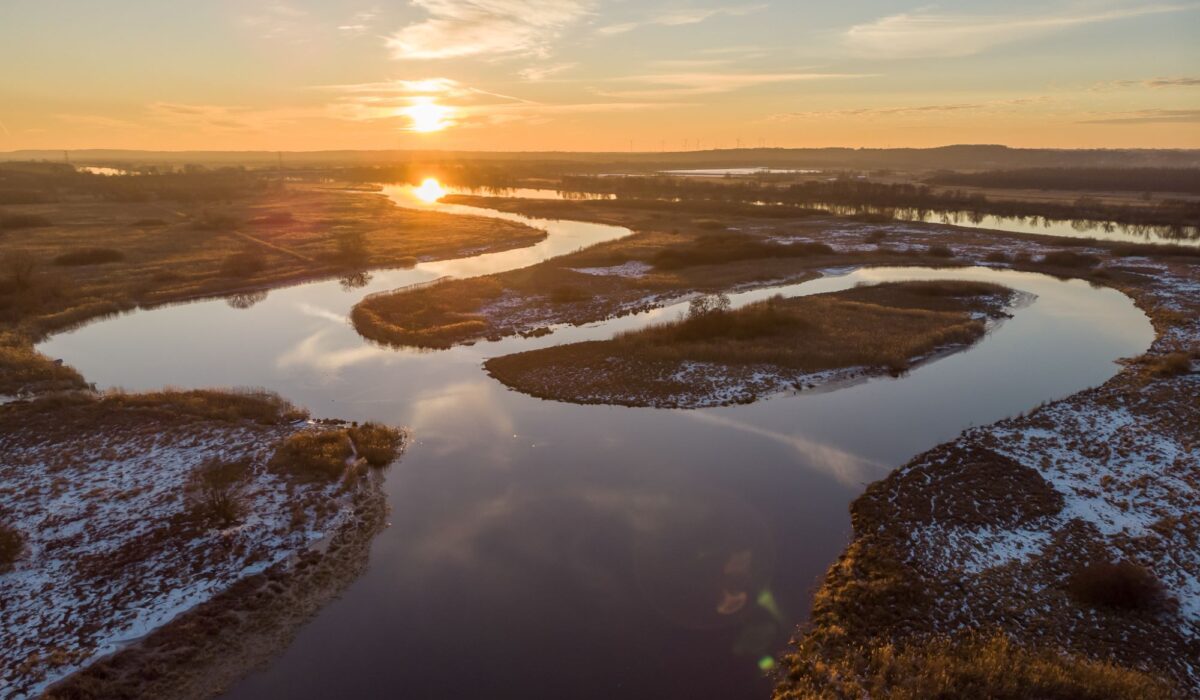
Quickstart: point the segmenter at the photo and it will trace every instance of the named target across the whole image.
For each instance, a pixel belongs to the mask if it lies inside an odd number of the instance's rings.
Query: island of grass
[[[493,358],[484,365],[491,375],[512,388],[539,397],[572,402],[636,406],[692,408],[748,402],[789,389],[804,389],[836,381],[885,374],[897,375],[918,362],[971,345],[985,334],[989,319],[1001,319],[1016,293],[1000,285],[963,281],[918,281],[862,286],[838,292],[793,298],[775,297],[731,311],[725,296],[701,296],[692,301],[687,315],[673,321],[621,334],[610,340],[577,343]]]

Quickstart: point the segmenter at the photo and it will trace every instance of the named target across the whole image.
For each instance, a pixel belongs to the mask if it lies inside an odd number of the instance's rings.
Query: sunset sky
[[[504,150],[667,150],[743,146],[930,146],[964,142],[1059,147],[1200,147],[1200,3],[1117,0],[970,1],[934,4],[919,0],[869,0],[832,3],[795,0],[396,0],[392,2],[308,0],[2,0],[0,12],[0,151],[28,148],[260,149],[277,150],[432,148]]]

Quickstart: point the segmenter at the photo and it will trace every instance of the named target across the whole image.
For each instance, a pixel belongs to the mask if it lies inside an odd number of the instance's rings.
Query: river
[[[98,386],[139,390],[163,387],[254,386],[274,390],[318,416],[407,425],[413,438],[409,451],[386,475],[392,522],[373,543],[369,568],[338,600],[325,607],[271,666],[250,676],[228,693],[228,698],[432,697],[457,698],[766,697],[771,684],[762,674],[807,614],[811,593],[850,537],[847,505],[862,489],[914,455],[974,425],[985,424],[1103,382],[1119,370],[1113,360],[1142,353],[1154,337],[1148,319],[1120,292],[1036,274],[977,268],[943,270],[904,268],[839,271],[799,285],[732,295],[739,304],[777,292],[791,295],[837,290],[862,282],[908,279],[979,279],[1003,283],[1037,296],[973,348],[924,365],[900,378],[877,378],[832,391],[781,396],[754,404],[692,411],[573,405],[539,400],[507,389],[481,370],[486,357],[578,340],[601,338],[678,313],[682,305],[581,327],[563,327],[542,338],[512,338],[435,352],[384,348],[363,340],[346,321],[352,305],[369,293],[434,279],[513,269],[630,232],[614,226],[547,220],[422,200],[416,187],[390,187],[384,191],[400,205],[507,218],[547,229],[548,239],[529,248],[376,273],[364,287],[326,280],[274,290],[253,304],[210,300],[124,314],[52,337],[38,349],[75,367]]]

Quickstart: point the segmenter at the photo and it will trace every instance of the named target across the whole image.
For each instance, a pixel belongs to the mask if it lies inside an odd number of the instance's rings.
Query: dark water
[[[1118,370],[1113,359],[1142,353],[1153,337],[1148,320],[1121,293],[1032,274],[986,270],[878,269],[838,274],[781,290],[789,294],[829,291],[862,282],[918,278],[982,279],[1001,282],[1038,296],[974,348],[918,368],[901,379],[877,379],[832,392],[782,396],[752,405],[692,411],[570,405],[538,400],[508,390],[481,372],[485,357],[610,334],[678,313],[678,307],[530,339],[511,339],[441,352],[395,351],[366,344],[347,323],[344,315],[363,294],[450,273],[464,275],[518,266],[626,232],[610,227],[564,222],[534,222],[551,230],[551,239],[532,249],[377,274],[367,287],[347,288],[334,280],[276,290],[248,309],[215,300],[129,314],[51,338],[40,350],[71,363],[100,386],[265,386],[320,415],[408,425],[415,442],[386,478],[392,525],[374,541],[368,571],[309,624],[280,658],[233,689],[229,698],[433,697],[458,698],[764,697],[770,686],[761,673],[807,613],[812,590],[850,537],[847,505],[864,487],[913,455],[961,432],[1104,381]],[[734,296],[738,304],[772,293],[761,291]],[[417,207],[399,188],[390,194]]]

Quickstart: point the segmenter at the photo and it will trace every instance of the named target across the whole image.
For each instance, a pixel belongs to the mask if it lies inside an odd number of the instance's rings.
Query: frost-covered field
[[[956,441],[918,457],[865,497],[871,530],[901,544],[908,562],[937,596],[936,613],[925,621],[933,632],[999,627],[1027,642],[1051,643],[1099,658],[1165,671],[1189,696],[1200,691],[1200,366],[1193,358],[1192,371],[1172,376],[1156,375],[1147,364],[1136,363],[1105,385],[1039,408],[1027,415],[968,431]],[[1155,319],[1160,334],[1148,357],[1200,352],[1200,266],[1129,258],[1111,265],[1145,280],[1125,287]],[[1167,602],[1158,610],[1127,612],[1088,608],[1066,593],[1070,576],[1083,564],[1130,561],[1149,570],[1164,587]],[[1033,470],[1019,485],[1002,485],[1016,469]],[[981,468],[993,482],[990,487],[969,476]]]
[[[4,668],[1,689],[5,697],[29,697],[89,662],[143,636],[240,579],[305,550],[336,528],[348,509],[337,483],[299,484],[266,470],[265,464],[278,440],[306,426],[168,419],[154,413],[127,415],[115,409],[93,428],[63,435],[50,415],[0,439],[0,514],[23,534],[26,549],[12,570],[0,575],[0,668]],[[248,459],[253,466],[240,494],[246,510],[238,525],[221,530],[197,516],[187,493],[194,471],[204,461],[214,459]]]

